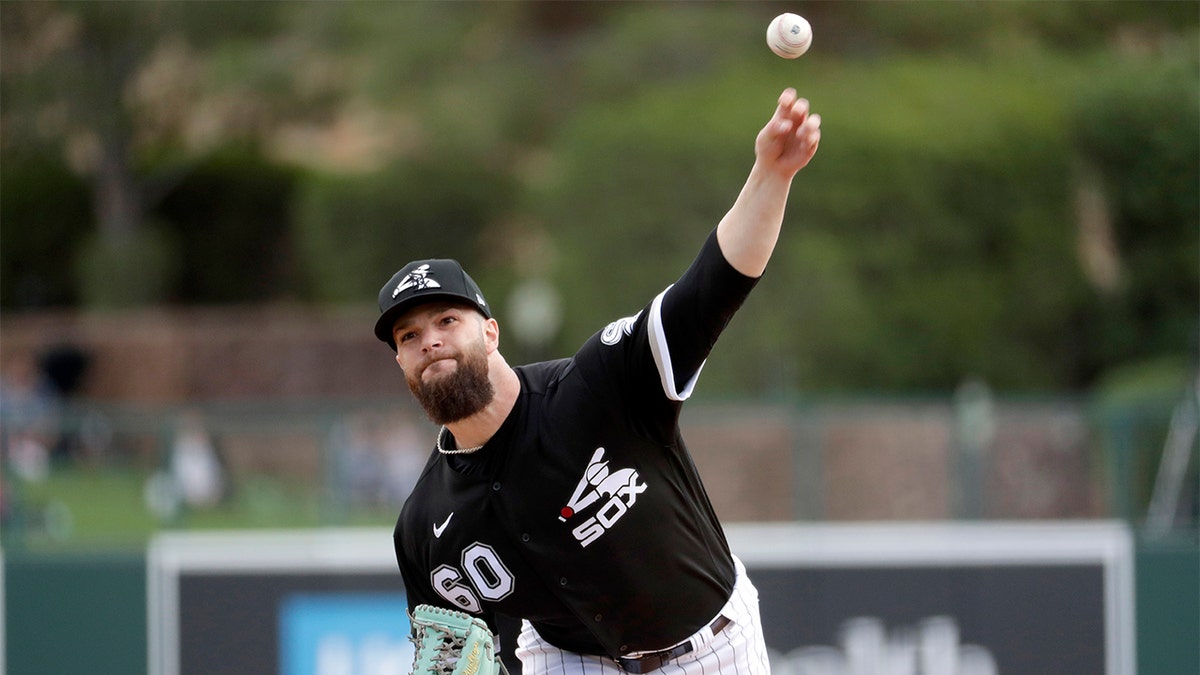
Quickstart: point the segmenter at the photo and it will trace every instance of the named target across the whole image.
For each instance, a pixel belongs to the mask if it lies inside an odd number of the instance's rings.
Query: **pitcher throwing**
[[[431,604],[478,617],[494,630],[496,613],[522,619],[516,649],[524,674],[677,673],[767,674],[769,669],[755,591],[740,561],[732,554],[679,429],[679,414],[715,341],[763,273],[779,236],[792,179],[814,157],[820,138],[820,118],[789,88],[754,141],[755,161],[736,202],[708,236],[691,266],[639,311],[598,331],[571,357],[512,368],[500,354],[500,329],[480,289],[455,260],[420,259],[404,266],[381,290],[375,336],[392,347],[412,393],[439,428],[430,457],[396,524],[393,543],[411,608]]]

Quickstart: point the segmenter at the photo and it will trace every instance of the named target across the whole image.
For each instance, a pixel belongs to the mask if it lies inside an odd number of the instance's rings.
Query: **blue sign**
[[[410,628],[405,595],[397,593],[305,593],[288,595],[282,602],[279,617],[280,675],[378,675],[410,672],[414,649],[409,639]]]

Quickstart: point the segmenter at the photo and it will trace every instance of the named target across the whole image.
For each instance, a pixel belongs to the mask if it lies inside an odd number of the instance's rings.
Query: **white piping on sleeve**
[[[670,400],[679,401],[686,401],[691,395],[705,362],[701,363],[681,391],[677,390],[675,377],[661,316],[661,303],[666,293],[671,289],[670,285],[653,299],[650,314],[647,318],[647,323],[649,344],[659,373],[664,393]]]

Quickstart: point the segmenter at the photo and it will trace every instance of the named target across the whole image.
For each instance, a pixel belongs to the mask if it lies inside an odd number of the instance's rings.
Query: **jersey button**
[[[492,486],[493,491],[497,491],[497,492],[501,490],[501,483],[499,482],[494,482]]]
[[[622,654],[628,654],[630,650],[629,646],[627,645],[621,645],[620,648],[619,648]]]
[[[531,536],[527,533],[523,533],[521,536],[521,540],[524,542],[528,542],[531,540]]]
[[[601,614],[596,614],[594,618],[595,622],[600,623],[603,619],[603,615]]]
[[[561,577],[559,581],[561,587],[562,586],[566,586],[568,582],[567,578],[565,577]]]

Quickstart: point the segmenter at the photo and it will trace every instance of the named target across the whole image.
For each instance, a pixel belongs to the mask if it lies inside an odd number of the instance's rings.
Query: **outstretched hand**
[[[771,119],[758,134],[755,143],[756,158],[761,167],[789,178],[808,164],[815,154],[820,140],[820,114],[810,113],[809,101],[798,97],[795,89],[789,87],[780,96],[777,109]]]

